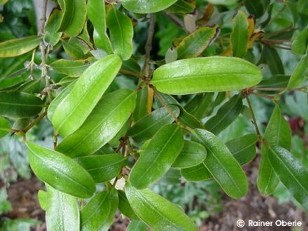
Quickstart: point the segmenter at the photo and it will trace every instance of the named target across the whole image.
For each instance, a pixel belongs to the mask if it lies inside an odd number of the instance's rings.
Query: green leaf
[[[199,165],[188,168],[181,169],[181,175],[188,181],[202,181],[212,179],[212,175],[211,174],[208,170],[204,162],[200,164]]]
[[[70,158],[60,153],[40,146],[30,142],[27,142],[26,145],[28,149],[28,156],[30,165],[33,171],[38,178],[50,185],[54,188],[62,192],[78,197],[83,198],[87,198],[92,196],[95,191],[95,185],[93,180],[89,173],[73,160]]]
[[[280,74],[284,74],[284,67],[279,54],[278,53],[276,49],[268,46],[264,46],[261,57],[261,63],[266,63],[268,66],[270,70],[273,75]]]
[[[45,29],[44,40],[51,45],[54,46],[58,43],[62,35],[62,33],[58,31],[61,25],[62,17],[62,13],[59,9],[55,8],[51,13],[46,24]]]
[[[308,211],[308,171],[289,151],[282,147],[275,147],[269,146],[270,153],[269,158],[271,164],[279,177],[281,182],[285,185],[296,200],[303,206],[306,211]]]
[[[26,37],[15,39],[8,40],[0,43],[0,58],[14,57],[17,56],[24,54],[34,49],[39,45],[41,41],[41,37],[35,36],[30,36]]]
[[[133,116],[134,121],[137,121],[144,117],[148,114],[147,106],[148,98],[148,88],[149,87],[145,86],[137,92],[136,106],[134,111]]]
[[[62,45],[66,54],[72,59],[75,60],[85,59],[87,57],[86,54],[90,51],[89,46],[85,45],[85,43],[84,42],[80,42],[82,41],[76,37],[72,37],[68,40],[62,40]]]
[[[96,194],[89,202],[81,211],[81,231],[95,231],[93,230],[107,231],[113,222],[113,218],[116,212],[118,205],[118,196],[117,191],[113,188],[109,189],[111,190],[101,192]]]
[[[196,2],[194,1],[178,0],[177,2],[170,6],[167,10],[169,13],[184,14],[193,13],[193,12],[196,7]]]
[[[10,122],[6,119],[0,116],[0,138],[4,137],[6,135],[11,131],[11,127]]]
[[[244,12],[240,11],[238,11],[237,15],[234,17],[233,22],[233,29],[231,35],[231,43],[233,52],[233,56],[240,57],[244,57],[246,54],[247,50],[248,38],[249,40],[248,23],[247,16]]]
[[[106,21],[105,2],[100,0],[88,0],[87,7],[88,12],[88,16],[93,25],[94,29],[94,33],[93,36],[95,44],[98,48],[100,48],[104,50],[108,53],[113,53],[113,51],[110,40],[109,39],[106,32],[107,30]]]
[[[122,214],[131,219],[140,219],[137,216],[129,203],[127,198],[125,192],[121,190],[118,190],[119,202],[119,210],[120,210]]]
[[[264,134],[264,139],[267,144],[273,146],[281,146],[287,149],[290,149],[291,143],[291,131],[287,121],[286,122],[281,113],[278,104],[273,111],[267,127]],[[270,151],[267,147],[263,145],[262,148],[262,154],[259,168],[259,172],[257,182],[258,188],[261,193],[268,194],[272,194],[278,185],[279,184],[279,180],[274,170],[271,165],[269,158],[269,155],[271,155]]]
[[[201,27],[193,32],[193,33],[184,38],[178,46],[176,47],[178,60],[179,59],[190,58],[199,56],[213,41],[215,39],[219,32],[219,28],[216,26],[212,27]]]
[[[79,128],[83,123],[89,115],[117,74],[121,66],[121,62],[120,58],[116,55],[109,55],[97,61],[88,68],[86,70],[80,77],[75,84],[73,88],[65,98],[60,102],[58,106],[55,110],[51,121],[54,126],[56,130],[60,134],[64,136],[71,134]]]
[[[132,137],[135,140],[139,142],[144,141],[151,138],[162,126],[169,124],[171,124],[179,114],[180,112],[178,107],[176,106],[170,105],[168,109],[164,107],[157,109],[150,114],[144,117],[135,123],[128,132],[127,135]]]
[[[244,3],[246,8],[251,15],[253,15],[258,18],[262,16],[264,13],[266,9],[265,5],[263,0],[258,0],[252,1],[248,0],[244,0]]]
[[[129,118],[135,107],[136,96],[136,92],[124,89],[120,89],[104,96],[103,97],[83,124],[76,132],[64,138],[57,148],[57,150],[71,157],[75,157],[88,155],[94,153],[116,136],[117,134]]]
[[[131,220],[131,221],[128,226],[127,229],[127,231],[148,231],[148,229],[147,225],[142,222],[143,221],[135,220]]]
[[[232,154],[238,162],[242,165],[246,164],[253,160],[256,155],[256,143],[259,137],[255,134],[248,134],[231,140],[226,143],[226,145]]]
[[[63,16],[61,24],[59,31],[65,32],[67,34],[72,37],[80,34],[83,28],[86,21],[87,10],[86,5],[86,0],[62,0],[63,4],[60,4],[61,0],[59,3],[61,8],[63,12]]]
[[[79,231],[80,221],[79,207],[78,206],[77,198],[61,192],[47,185],[46,186],[47,192],[39,190],[38,196],[41,206],[46,212],[46,224],[48,230],[59,231]]]
[[[192,134],[194,140],[199,142],[204,145],[208,149],[208,153],[207,157],[204,162],[205,166],[217,182],[228,195],[233,198],[239,198],[243,196],[247,193],[248,188],[248,184],[247,179],[244,172],[239,164],[225,145],[222,141],[213,134],[205,130],[201,129],[195,129]]]
[[[291,45],[292,52],[298,55],[305,54],[306,49],[307,51],[308,41],[308,27],[307,27],[297,33],[295,32],[293,37],[292,40],[292,47]]]
[[[243,107],[242,98],[240,95],[234,95],[230,100],[220,107],[215,116],[211,117],[204,125],[205,128],[213,133],[217,135],[218,134],[227,127],[238,117],[241,112]]]
[[[260,69],[253,64],[241,59],[233,57],[225,57],[213,56],[211,57],[207,57],[186,59],[177,61],[163,65],[154,71],[153,75],[152,84],[160,91],[167,94],[181,95],[186,94],[191,94],[205,92],[226,91],[239,90],[253,86],[261,82],[262,76]]]
[[[119,154],[105,154],[103,155],[93,155],[89,156],[81,157],[77,159],[77,162],[88,171],[96,183],[97,182],[105,182],[110,180],[119,175],[120,172],[123,166],[126,159],[121,155]]]
[[[108,12],[107,17],[107,26],[109,30],[110,38],[110,40],[114,49],[114,53],[119,55],[123,60],[128,60],[131,56],[133,52],[133,27],[131,19],[126,15],[120,12],[116,7],[112,7]]]
[[[183,148],[179,155],[175,161],[172,165],[172,167],[177,168],[187,168],[195,166],[203,162],[206,157],[207,152],[204,146],[196,142],[190,141],[185,141],[184,144]]]
[[[130,172],[129,179],[131,183],[134,187],[141,188],[145,188],[150,184],[156,181],[167,172],[180,153],[183,147],[184,143],[183,137],[183,133],[180,127],[172,124],[173,125],[166,125],[159,130],[153,137],[149,143],[145,148],[139,158]]]
[[[301,85],[300,84],[304,83],[308,78],[308,67],[307,69],[308,63],[308,54],[307,54],[303,56],[295,68],[291,76],[287,87],[288,89],[292,89],[297,87]]]
[[[164,198],[155,193],[148,189],[139,190],[129,185],[126,185],[125,192],[127,196],[128,200],[136,214],[144,223],[154,230],[165,231],[180,231],[189,230],[189,231],[198,230],[194,224],[181,208],[173,204]]]
[[[89,66],[86,60],[71,60],[59,59],[54,62],[50,64],[53,70],[71,77],[79,77]]]
[[[158,0],[154,1],[150,0],[122,0],[121,2],[123,6],[123,7],[132,12],[136,13],[145,14],[149,13],[153,13],[164,10],[165,9],[169,7],[177,1],[178,0]]]
[[[216,5],[222,5],[227,6],[234,5],[239,1],[235,0],[208,0],[209,3]]]
[[[43,101],[39,98],[30,94],[18,92],[0,92],[0,115],[2,115],[11,118],[26,118],[30,117],[35,116],[42,110],[43,106]]]

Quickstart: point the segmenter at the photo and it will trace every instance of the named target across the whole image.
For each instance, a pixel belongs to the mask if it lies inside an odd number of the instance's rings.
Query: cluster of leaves
[[[226,194],[233,198],[240,198],[248,192],[248,180],[242,167],[256,157],[256,142],[261,146],[261,160],[259,164],[258,188],[262,194],[272,194],[281,181],[303,208],[308,209],[308,172],[301,160],[291,153],[291,130],[280,109],[280,104],[289,92],[307,90],[307,27],[307,15],[303,10],[307,4],[305,0],[279,2],[267,0],[250,1],[210,0],[206,1],[178,0],[122,0],[119,4],[115,1],[89,0],[57,0],[58,5],[45,20],[47,1],[43,4],[42,25],[39,34],[10,39],[0,43],[0,57],[11,60],[10,66],[0,75],[0,135],[4,136],[10,132],[24,135],[30,165],[36,176],[46,183],[46,191],[39,191],[39,199],[42,207],[46,212],[47,230],[108,230],[117,210],[132,220],[127,230],[145,230],[149,227],[155,230],[197,230],[196,226],[181,208],[151,190],[152,185],[171,171],[176,170],[185,181],[197,181],[214,180]],[[28,132],[46,116],[54,128],[53,148],[40,145]],[[251,101],[254,96],[267,98],[275,106],[265,130],[260,127]],[[255,131],[227,137],[227,143],[222,137],[223,132],[238,119],[253,122]],[[286,75],[280,53],[287,48],[292,49],[294,63],[292,72]],[[160,48],[154,51],[156,39]],[[157,27],[161,30],[155,33]]]

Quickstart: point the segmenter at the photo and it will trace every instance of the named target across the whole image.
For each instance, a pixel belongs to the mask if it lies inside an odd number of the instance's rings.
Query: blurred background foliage
[[[232,31],[232,18],[239,9],[254,16],[256,21],[256,26],[263,34],[262,40],[256,42],[252,49],[249,49],[245,57],[262,67],[264,75],[263,85],[265,89],[269,86],[284,88],[300,59],[307,49],[308,39],[307,25],[308,19],[308,0],[284,0],[280,1],[268,0],[257,1],[258,5],[249,0],[225,0],[186,0],[179,0],[180,4],[185,4],[184,13],[172,13],[180,11],[173,9],[159,13],[157,17],[155,39],[152,54],[156,60],[162,59],[175,46],[191,27],[190,23],[195,20],[198,25],[208,23],[207,12],[213,11],[210,23],[220,25],[220,36],[204,51],[204,55],[220,54],[228,50],[230,35]],[[158,192],[171,201],[184,207],[189,216],[195,220],[198,225],[202,225],[202,220],[222,211],[222,195],[216,183],[212,181],[191,183],[192,182],[181,182],[179,172],[172,170],[166,176],[154,186],[154,190]],[[7,189],[11,183],[24,179],[29,179],[32,175],[28,163],[22,136],[16,135],[12,136],[8,135],[0,139],[0,178],[1,182],[0,197],[0,215],[4,214],[11,210],[11,205],[7,198]],[[293,133],[291,152],[308,167],[307,133],[308,129],[308,101],[307,92],[301,91],[289,91],[282,95],[280,105],[284,115],[288,120]],[[36,18],[32,0],[0,0],[0,41],[37,34]],[[26,54],[17,58],[5,59],[0,59],[0,89],[6,84],[11,85],[3,80],[7,73],[12,73],[12,77],[19,78],[21,83],[28,78],[29,73],[25,71],[26,61],[31,58]],[[271,92],[267,90],[264,95],[250,96],[260,129],[264,130],[273,109],[272,101],[275,100],[276,91]],[[238,137],[252,131],[252,127],[244,112],[227,128],[219,134],[226,143],[230,137]],[[52,144],[52,128],[48,120],[44,120],[31,131],[31,136],[28,135],[28,139],[38,140],[45,146]],[[36,225],[37,221],[29,219],[10,220],[6,219],[0,223],[0,230],[30,230],[31,225]],[[143,54],[147,31],[146,24],[138,23],[135,29],[134,43],[138,54]],[[223,97],[219,94],[214,94],[208,110],[215,113],[208,113],[213,116],[225,102]],[[293,199],[281,184],[273,195],[278,198],[280,203],[286,203]],[[135,85],[134,81],[126,77],[122,77],[117,80],[117,84]],[[26,121],[18,121],[12,126],[18,129],[28,122]],[[59,50],[50,60],[63,57],[63,51]],[[184,104],[191,99],[183,97],[178,100]],[[303,37],[304,44],[295,43],[299,37]],[[196,5],[198,12],[193,11]],[[184,17],[184,25],[180,23]],[[205,117],[204,122],[211,118]]]

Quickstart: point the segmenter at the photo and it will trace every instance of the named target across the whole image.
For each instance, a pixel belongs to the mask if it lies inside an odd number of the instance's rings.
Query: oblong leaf
[[[86,70],[80,77],[75,84],[73,88],[69,93],[59,104],[53,113],[52,122],[56,130],[60,134],[64,136],[71,134],[79,128],[89,115],[93,109],[115,77],[119,70],[121,66],[121,59],[116,55],[109,55],[97,61],[88,68]]]
[[[119,209],[121,212],[123,214],[131,219],[139,219],[136,215],[134,211],[129,203],[127,198],[125,192],[121,190],[118,190],[119,202]]]
[[[230,37],[233,53],[234,57],[244,57],[246,54],[249,34],[248,29],[248,22],[247,17],[245,13],[241,11],[239,11],[233,20],[233,29],[231,35],[231,39]]]
[[[131,115],[135,107],[136,97],[136,92],[124,89],[121,89],[108,94],[103,97],[84,123],[77,131],[63,139],[63,140],[56,149],[57,150],[69,156],[73,157],[89,155],[97,151],[114,137],[115,137],[120,130],[124,125]]]
[[[184,144],[183,148],[180,153],[179,155],[172,165],[172,167],[179,168],[186,168],[190,167],[195,166],[203,162],[206,157],[207,152],[204,146],[196,142],[190,141],[185,141]]]
[[[177,157],[180,153],[184,144],[183,133],[180,127],[175,125],[165,125],[156,133],[148,144],[144,149],[142,153],[132,169],[129,176],[129,180],[134,187],[141,188],[145,188],[150,184],[156,181],[167,172]]]
[[[308,43],[307,45],[308,35],[308,27],[307,27],[301,31],[295,32],[292,39],[292,47],[291,45],[292,52],[298,55],[305,54],[305,52],[307,49]]]
[[[308,63],[308,54],[307,54],[303,56],[295,68],[295,69],[290,78],[287,88],[290,89],[295,88],[299,86],[303,83],[308,79],[308,67],[307,69]]]
[[[203,129],[195,129],[192,134],[194,140],[199,142],[204,145],[208,149],[208,153],[207,157],[204,162],[205,166],[212,175],[217,182],[222,188],[230,197],[237,198],[244,196],[247,192],[248,188],[248,184],[247,179],[244,172],[239,164],[222,141],[215,136],[211,133]]]
[[[96,183],[97,182],[105,182],[110,180],[117,176],[120,172],[123,166],[126,159],[121,155],[119,154],[105,154],[103,155],[93,155],[89,156],[81,157],[77,159],[77,162],[88,171]]]
[[[160,91],[167,94],[176,94],[174,95],[191,94],[204,92],[227,91],[238,90],[256,85],[261,81],[262,77],[260,69],[253,64],[242,59],[230,57],[211,56],[213,57],[207,57],[186,59],[177,61],[163,65],[154,71],[153,75],[152,84]]]
[[[306,168],[287,150],[281,147],[274,147],[268,146],[271,152],[269,156],[269,160],[275,171],[279,177],[281,182],[285,185],[296,200],[303,206],[306,211],[308,211],[308,172]]]
[[[62,192],[78,197],[83,198],[87,198],[92,196],[95,191],[95,185],[93,180],[89,173],[73,160],[70,158],[60,153],[40,146],[30,142],[27,142],[28,154],[29,162],[32,169],[38,178],[50,185],[54,188]]]
[[[107,16],[107,20],[106,20],[109,31],[110,36],[110,40],[114,49],[114,52],[120,56],[123,60],[128,60],[131,56],[133,52],[133,27],[131,19],[126,15],[120,12],[116,7],[112,7],[108,12]]]
[[[62,2],[62,4],[60,4],[61,8],[63,11],[63,16],[61,24],[59,31],[63,31],[64,32],[70,36],[76,36],[81,33],[82,30],[84,26],[86,19],[87,11],[86,4],[86,0],[63,0],[58,3]]]
[[[86,70],[89,65],[87,65],[85,60],[71,60],[59,59],[49,65],[51,66],[53,70],[71,77],[78,77]]]
[[[158,0],[154,1],[150,0],[122,0],[121,2],[123,6],[123,7],[132,12],[137,13],[145,14],[148,13],[152,13],[156,12],[161,11],[169,7],[177,1],[178,0]]]
[[[41,37],[35,36],[28,36],[30,37],[25,37],[21,38],[8,40],[0,43],[0,58],[14,57],[17,56],[24,54],[36,48],[40,43],[42,39]]]
[[[219,28],[216,26],[212,27],[201,27],[193,32],[193,33],[183,39],[180,44],[176,47],[178,60],[179,59],[196,57],[198,56],[209,46],[219,33]]]
[[[241,112],[243,107],[242,98],[240,95],[234,95],[230,100],[220,107],[215,116],[211,117],[204,125],[205,128],[213,133],[217,135],[218,134],[232,123],[238,116]]]
[[[47,185],[46,184],[47,192],[43,191],[39,191],[38,196],[41,206],[46,212],[46,217],[45,215],[46,221],[47,229],[55,231],[79,231],[80,223],[80,216],[77,198],[61,192]]]
[[[284,118],[280,111],[280,109],[277,104],[273,111],[270,119],[265,131],[264,135],[264,139],[267,144],[273,146],[281,146],[287,149],[290,149],[291,143],[291,130],[287,122]],[[262,147],[262,153],[257,181],[257,185],[260,192],[266,194],[272,194],[277,187],[279,183],[279,179],[271,165],[269,158],[269,155],[271,155],[270,151],[264,144]]]
[[[19,92],[0,92],[0,115],[2,115],[11,118],[26,118],[35,116],[42,110],[43,106],[43,102],[40,98],[30,94]]]
[[[95,231],[93,230],[107,231],[113,222],[113,218],[117,209],[118,205],[118,196],[117,191],[113,188],[109,189],[111,190],[101,192],[96,194],[81,211],[81,231]]]
[[[58,43],[62,35],[62,33],[57,31],[60,28],[62,19],[62,12],[58,9],[55,8],[51,13],[46,24],[45,29],[44,40],[51,45],[54,46]]]
[[[211,174],[208,170],[204,162],[200,164],[199,165],[188,168],[181,169],[181,175],[188,181],[202,181],[212,179],[212,175]]]
[[[242,165],[246,164],[253,160],[256,155],[256,143],[258,139],[257,135],[255,134],[248,134],[231,140],[226,143],[226,145],[232,154],[238,162]]]
[[[126,185],[125,192],[127,196],[128,200],[136,214],[141,220],[154,230],[165,231],[179,231],[190,230],[188,231],[198,230],[194,224],[184,212],[184,211],[164,198],[155,193],[148,189],[138,190],[130,185]]]
[[[6,119],[0,116],[0,138],[4,137],[6,135],[11,131],[11,127],[10,122]]]
[[[171,105],[168,109],[164,107],[157,109],[150,114],[144,117],[135,123],[128,132],[127,135],[132,137],[133,138],[138,142],[146,140],[150,138],[163,126],[169,124],[171,124],[179,114],[180,112],[178,107],[173,105]]]

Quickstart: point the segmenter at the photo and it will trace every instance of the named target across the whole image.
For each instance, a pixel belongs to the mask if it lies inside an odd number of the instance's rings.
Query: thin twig
[[[155,20],[155,15],[151,14],[150,15],[150,21],[149,28],[147,36],[147,39],[145,47],[145,59],[142,71],[144,77],[147,79],[150,77],[150,59],[152,47],[153,39],[155,31],[155,24],[156,18]]]
[[[260,131],[258,127],[257,122],[254,111],[253,112],[253,108],[252,105],[248,96],[246,98],[249,108],[250,112],[251,112],[252,118],[253,121],[252,121],[254,125],[256,132],[260,139],[262,137]]]

